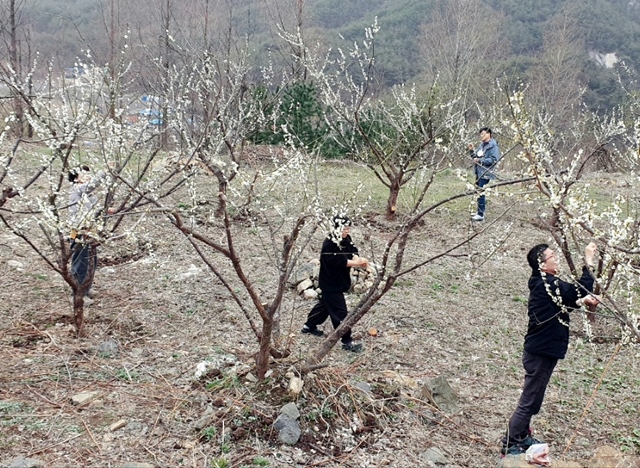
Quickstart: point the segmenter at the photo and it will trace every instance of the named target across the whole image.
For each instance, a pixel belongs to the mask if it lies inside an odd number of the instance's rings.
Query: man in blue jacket
[[[475,150],[472,143],[468,145],[469,153],[474,162],[474,172],[476,180],[475,183],[478,189],[482,189],[492,180],[496,178],[495,171],[500,158],[500,151],[496,140],[492,138],[492,130],[487,127],[483,127],[479,132],[481,143]],[[472,221],[484,221],[484,217],[486,205],[485,195],[483,194],[477,198],[477,212],[471,217]]]
[[[351,221],[345,216],[337,216],[333,219],[334,223],[332,231],[324,241],[322,246],[320,260],[319,285],[322,293],[318,303],[312,308],[302,329],[302,333],[317,336],[323,336],[323,331],[316,328],[329,317],[335,330],[346,317],[348,312],[344,295],[351,288],[350,268],[355,267],[368,268],[368,259],[358,256],[358,250],[351,240],[350,233]],[[362,351],[362,345],[353,343],[350,329],[342,337],[342,349],[347,351],[358,352]]]
[[[539,244],[532,248],[527,255],[528,262],[532,269],[532,273],[528,283],[529,290],[528,311],[529,320],[522,360],[525,371],[524,387],[517,407],[510,418],[507,433],[503,439],[502,454],[522,454],[532,445],[540,442],[531,436],[530,424],[532,416],[540,411],[546,389],[558,360],[564,358],[568,349],[569,337],[570,312],[584,305],[597,305],[600,299],[592,293],[595,280],[585,265],[577,285],[558,279],[559,263],[558,255],[546,244]],[[597,245],[592,242],[585,249],[584,255],[587,266],[593,266]]]

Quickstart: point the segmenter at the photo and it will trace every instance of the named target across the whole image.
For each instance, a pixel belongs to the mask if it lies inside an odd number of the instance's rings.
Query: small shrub
[[[211,426],[212,427],[208,427],[203,430],[201,435],[201,439],[208,442],[212,440],[214,440],[213,439],[217,433],[217,429],[215,427]]]

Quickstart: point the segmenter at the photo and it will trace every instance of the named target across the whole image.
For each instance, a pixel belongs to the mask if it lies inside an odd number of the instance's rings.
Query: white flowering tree
[[[80,78],[66,79],[50,71],[34,90],[30,90],[15,75],[3,77],[3,81],[12,83],[12,92],[21,99],[25,114],[34,133],[33,139],[19,138],[10,143],[9,125],[0,134],[1,147],[0,158],[0,222],[33,249],[46,265],[62,277],[73,293],[74,322],[78,335],[84,334],[84,298],[92,279],[93,268],[89,267],[90,274],[81,283],[71,272],[72,243],[79,242],[89,247],[89,263],[95,262],[95,250],[99,244],[129,235],[139,226],[151,207],[148,194],[153,193],[155,199],[161,199],[177,190],[189,176],[179,167],[159,176],[151,171],[160,154],[150,142],[154,137],[146,121],[132,122],[127,114],[126,79],[128,68],[123,60],[115,73],[88,63],[80,65],[85,72]],[[89,166],[95,175],[104,171],[103,183],[92,193],[99,201],[81,222],[69,216],[70,204],[67,173],[81,165]],[[0,69],[2,73],[12,74],[12,70]],[[14,114],[8,112],[8,122],[14,118]],[[77,206],[85,204],[84,196]]]
[[[603,294],[604,301],[600,308],[601,313],[612,316],[622,325],[623,338],[640,340],[640,313],[637,290],[640,279],[640,212],[638,208],[637,195],[640,182],[638,175],[640,167],[640,102],[635,95],[629,94],[629,107],[604,117],[586,114],[565,134],[554,132],[544,114],[531,115],[525,103],[525,94],[519,90],[510,98],[511,124],[516,141],[523,146],[519,156],[527,165],[529,174],[535,178],[535,186],[548,208],[543,220],[565,258],[573,276],[577,275],[573,248],[587,239],[594,239],[602,256],[595,270],[597,281],[596,293]],[[614,143],[616,149],[609,156],[616,159],[614,166],[623,169],[629,186],[610,199],[593,197],[599,187],[592,187],[583,177],[595,167],[594,161],[605,145]],[[558,138],[573,141],[573,145],[565,141],[566,153],[556,152]],[[589,323],[585,323],[589,332]]]
[[[288,336],[278,336],[280,310],[287,301],[287,282],[302,255],[308,255],[308,245],[319,229],[327,233],[332,215],[347,212],[351,215],[361,209],[352,199],[337,201],[324,196],[326,188],[316,174],[317,157],[301,144],[285,125],[280,129],[286,143],[279,147],[259,148],[269,155],[255,168],[247,162],[248,154],[257,150],[246,142],[248,136],[278,120],[278,93],[272,94],[273,104],[265,105],[260,89],[285,89],[287,84],[287,76],[269,67],[264,68],[259,81],[251,80],[257,75],[250,65],[250,55],[238,50],[233,56],[206,51],[189,64],[172,72],[166,89],[170,89],[175,136],[179,145],[182,164],[200,166],[212,176],[208,179],[190,179],[178,206],[175,201],[155,199],[152,193],[147,196],[159,210],[167,213],[168,219],[185,237],[244,315],[257,342],[256,364],[258,377],[263,379],[269,367],[270,357],[284,357],[290,353]],[[419,104],[417,93],[397,88],[393,113],[384,114],[385,104],[377,108],[386,120],[405,119],[392,125],[411,145],[412,164],[404,167],[419,182],[412,207],[382,251],[374,253],[380,270],[373,287],[363,295],[359,304],[340,327],[326,339],[307,361],[309,367],[319,364],[348,328],[353,327],[392,287],[396,279],[417,269],[463,245],[482,231],[453,240],[451,246],[438,255],[420,260],[408,267],[403,266],[404,252],[411,239],[411,233],[424,217],[447,202],[474,194],[461,186],[461,193],[426,207],[423,200],[437,173],[449,167],[450,141],[437,136],[458,132],[459,120],[446,112],[446,105],[440,115],[437,132],[429,133],[426,107]],[[371,140],[368,147],[378,151],[391,143],[388,134],[364,131],[361,135]],[[337,91],[332,105],[343,112],[353,95],[348,96]],[[346,132],[337,130],[338,123],[330,118],[342,119],[337,113],[327,119],[336,139],[345,139]],[[248,243],[261,246],[260,253],[242,249]],[[317,80],[325,79],[319,69],[314,69]],[[354,140],[354,149],[359,148],[363,139]],[[358,113],[366,108],[355,106]],[[326,76],[327,84],[334,78]],[[422,166],[416,166],[418,156]]]
[[[257,83],[250,83],[249,75],[255,72],[249,64],[249,56],[243,49],[232,56],[210,50],[194,57],[193,61],[172,72],[166,88],[171,90],[173,128],[179,147],[182,165],[198,167],[210,175],[206,180],[188,180],[186,195],[178,204],[148,195],[158,209],[166,211],[169,220],[186,238],[244,315],[259,346],[256,361],[258,374],[262,379],[268,369],[269,356],[282,357],[287,355],[286,343],[273,339],[278,325],[278,315],[287,291],[287,281],[305,247],[317,229],[319,221],[325,217],[313,191],[313,157],[295,146],[293,137],[283,148],[263,148],[267,153],[259,171],[247,162],[249,149],[246,137],[275,119],[279,105],[264,106],[264,102],[256,96]],[[259,84],[264,87],[277,88],[273,70],[265,69]],[[242,247],[246,242],[262,244],[264,256],[247,255]],[[265,277],[265,271],[271,271],[267,286],[257,279]]]
[[[421,258],[405,258],[414,230],[439,207],[458,199],[476,195],[475,188],[461,183],[460,193],[429,203],[425,201],[435,179],[441,172],[458,165],[463,154],[458,148],[466,132],[464,119],[456,100],[445,100],[435,83],[428,91],[421,92],[414,86],[398,86],[387,95],[376,95],[374,88],[374,72],[375,68],[374,39],[379,27],[375,24],[366,30],[363,43],[354,43],[348,50],[320,53],[321,45],[312,49],[305,46],[299,36],[282,34],[285,39],[306,49],[303,57],[308,76],[316,85],[322,106],[329,110],[324,116],[333,138],[357,160],[365,164],[389,190],[386,217],[395,221],[392,234],[378,252],[371,252],[378,271],[373,284],[359,299],[339,328],[329,335],[307,358],[301,366],[301,370],[306,372],[322,365],[322,361],[344,333],[355,325],[381,299],[389,292],[399,278],[424,267],[436,260],[455,251],[486,231],[491,225],[475,231],[461,232],[460,238],[448,240],[448,245],[432,256]],[[401,188],[411,183],[413,190],[408,209],[400,217],[397,212],[397,201]],[[519,179],[494,184],[493,188],[523,182]]]
[[[326,122],[336,143],[353,158],[365,164],[389,191],[386,210],[387,219],[396,218],[399,193],[425,166],[437,171],[450,166],[461,154],[447,150],[464,132],[464,119],[456,100],[445,100],[435,82],[427,90],[420,90],[414,85],[402,85],[394,87],[387,95],[379,95],[375,88],[375,38],[379,29],[377,22],[365,30],[365,38],[361,43],[356,42],[347,50],[338,49],[334,52],[322,53],[320,45],[312,49],[303,43],[300,35],[282,33],[283,37],[298,49],[304,48],[305,53],[300,56],[309,77],[315,83],[325,114]],[[428,188],[428,183],[421,187]]]

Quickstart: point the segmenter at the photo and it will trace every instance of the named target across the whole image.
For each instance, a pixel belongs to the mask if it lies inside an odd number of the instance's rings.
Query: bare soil
[[[452,467],[491,467],[499,458],[499,440],[519,395],[523,376],[520,359],[526,324],[527,269],[524,257],[529,246],[550,239],[532,223],[535,204],[509,210],[487,233],[459,251],[400,279],[396,286],[354,330],[367,350],[358,355],[335,348],[326,360],[328,367],[306,376],[302,394],[294,400],[287,391],[288,373],[320,340],[298,332],[312,303],[301,301],[292,290],[282,313],[281,340],[290,344],[291,356],[272,364],[272,373],[264,383],[251,380],[256,343],[242,314],[185,240],[167,225],[138,252],[115,244],[101,247],[102,264],[96,274],[97,299],[87,310],[87,338],[74,338],[69,290],[23,242],[0,230],[0,463],[22,456],[43,460],[48,467],[118,467],[128,462],[144,462],[160,467],[188,467],[241,466],[405,467],[430,466],[420,458],[429,447],[438,447]],[[555,459],[589,460],[598,446],[607,444],[636,454],[640,453],[640,356],[637,347],[625,347],[615,353],[621,331],[611,319],[599,316],[595,329],[596,341],[589,341],[583,331],[584,316],[572,319],[573,336],[567,358],[557,367],[541,413],[534,420],[535,435],[549,443]],[[470,225],[467,215],[443,209],[428,217],[415,234],[406,258],[420,258],[437,253],[452,239],[479,227]],[[301,413],[302,438],[294,447],[280,445],[272,425],[282,405],[295,400]],[[444,375],[459,397],[460,413],[445,414],[423,399],[420,389],[430,379]],[[389,235],[389,225],[372,213],[370,226],[356,226],[352,235],[364,254],[375,260],[380,243]],[[260,274],[261,246],[247,240],[242,247],[245,257],[258,259],[254,273],[267,289],[269,269]],[[201,379],[194,379],[197,364],[208,359],[238,363],[219,366]],[[84,391],[99,391],[99,398],[80,408],[70,398]],[[499,199],[491,202],[487,223],[511,202]],[[118,344],[117,353],[98,352],[98,347],[109,340]],[[363,381],[371,385],[370,397],[355,386]],[[308,259],[316,257],[320,239],[309,247]],[[127,424],[113,432],[109,427],[121,419]],[[199,431],[195,426],[205,415],[209,418]],[[378,337],[367,334],[370,328],[378,329]]]

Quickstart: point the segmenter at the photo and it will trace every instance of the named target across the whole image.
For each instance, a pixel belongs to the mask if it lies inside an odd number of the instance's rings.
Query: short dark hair
[[[483,133],[481,132],[486,132],[490,134],[490,136],[492,136],[492,132],[491,128],[487,127],[484,127],[479,130],[479,134]]]
[[[89,172],[90,168],[86,165],[82,165],[72,169],[68,172],[68,178],[69,182],[74,183],[79,175],[81,171],[85,171]]]
[[[541,243],[531,248],[527,255],[527,260],[533,271],[539,271],[541,263],[543,263],[544,259],[544,253],[549,247],[549,245],[545,243]]]

